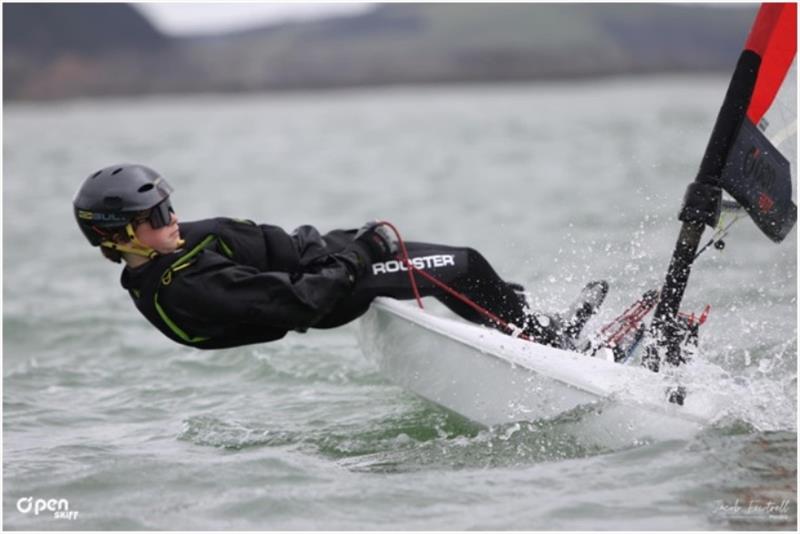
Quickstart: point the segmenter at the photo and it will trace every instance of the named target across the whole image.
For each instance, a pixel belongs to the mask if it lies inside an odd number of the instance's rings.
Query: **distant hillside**
[[[3,3],[3,86],[5,99],[40,99],[112,94],[135,94],[147,90],[138,76],[148,76],[153,65],[158,63],[171,41],[157,30],[138,10],[127,4],[109,3]]]
[[[741,48],[758,5],[716,6],[665,4],[384,4],[362,15],[282,24],[222,35],[170,39],[160,35],[136,10],[122,4],[63,4],[57,5],[4,4],[4,29],[13,28],[4,37],[5,97],[23,99],[170,92],[279,90],[410,83],[493,82],[614,75],[618,74],[699,71],[730,71]],[[48,53],[46,61],[29,59],[44,49]],[[61,27],[45,37],[42,28]]]
[[[6,51],[50,56],[68,53],[95,55],[126,49],[154,49],[164,44],[166,39],[138,10],[127,4],[102,3],[98,4],[34,3],[3,3],[3,44]]]
[[[757,6],[737,8],[647,4],[486,4],[387,4],[366,15],[284,25],[223,36],[191,40],[194,46],[186,49],[188,63],[208,76],[231,79],[230,70],[246,64],[248,76],[239,81],[276,87],[323,86],[418,82],[526,80],[631,73],[697,70],[729,71],[741,49]],[[225,71],[213,67],[227,58]]]

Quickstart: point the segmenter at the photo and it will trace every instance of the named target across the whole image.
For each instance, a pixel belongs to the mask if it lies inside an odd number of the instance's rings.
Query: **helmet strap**
[[[129,243],[117,243],[113,241],[105,241],[101,242],[101,246],[124,253],[128,253],[144,257],[151,259],[155,258],[158,254],[156,250],[141,243],[138,239],[133,228],[132,224],[129,223],[125,228],[127,234],[129,238]]]

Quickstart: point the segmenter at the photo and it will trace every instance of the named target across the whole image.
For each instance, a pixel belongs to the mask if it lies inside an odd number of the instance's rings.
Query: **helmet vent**
[[[143,193],[152,190],[155,186],[151,183],[147,183],[138,188],[138,193]]]
[[[102,170],[100,170],[92,174],[91,178],[95,178],[102,173]]]
[[[118,168],[112,172],[112,175],[115,175],[122,171],[124,169],[121,167],[119,168]]]

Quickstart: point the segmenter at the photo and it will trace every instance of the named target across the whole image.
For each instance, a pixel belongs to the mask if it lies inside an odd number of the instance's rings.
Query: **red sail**
[[[744,49],[753,51],[761,57],[761,63],[756,84],[747,113],[748,117],[753,124],[757,124],[771,105],[795,56],[797,44],[797,3],[766,3],[761,6]]]

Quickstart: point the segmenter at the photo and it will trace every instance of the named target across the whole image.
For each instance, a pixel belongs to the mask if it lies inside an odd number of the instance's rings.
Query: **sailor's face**
[[[135,234],[140,242],[162,254],[167,254],[173,252],[179,248],[180,238],[178,219],[175,213],[170,213],[171,218],[169,225],[154,229],[148,219],[138,224],[135,229]]]

